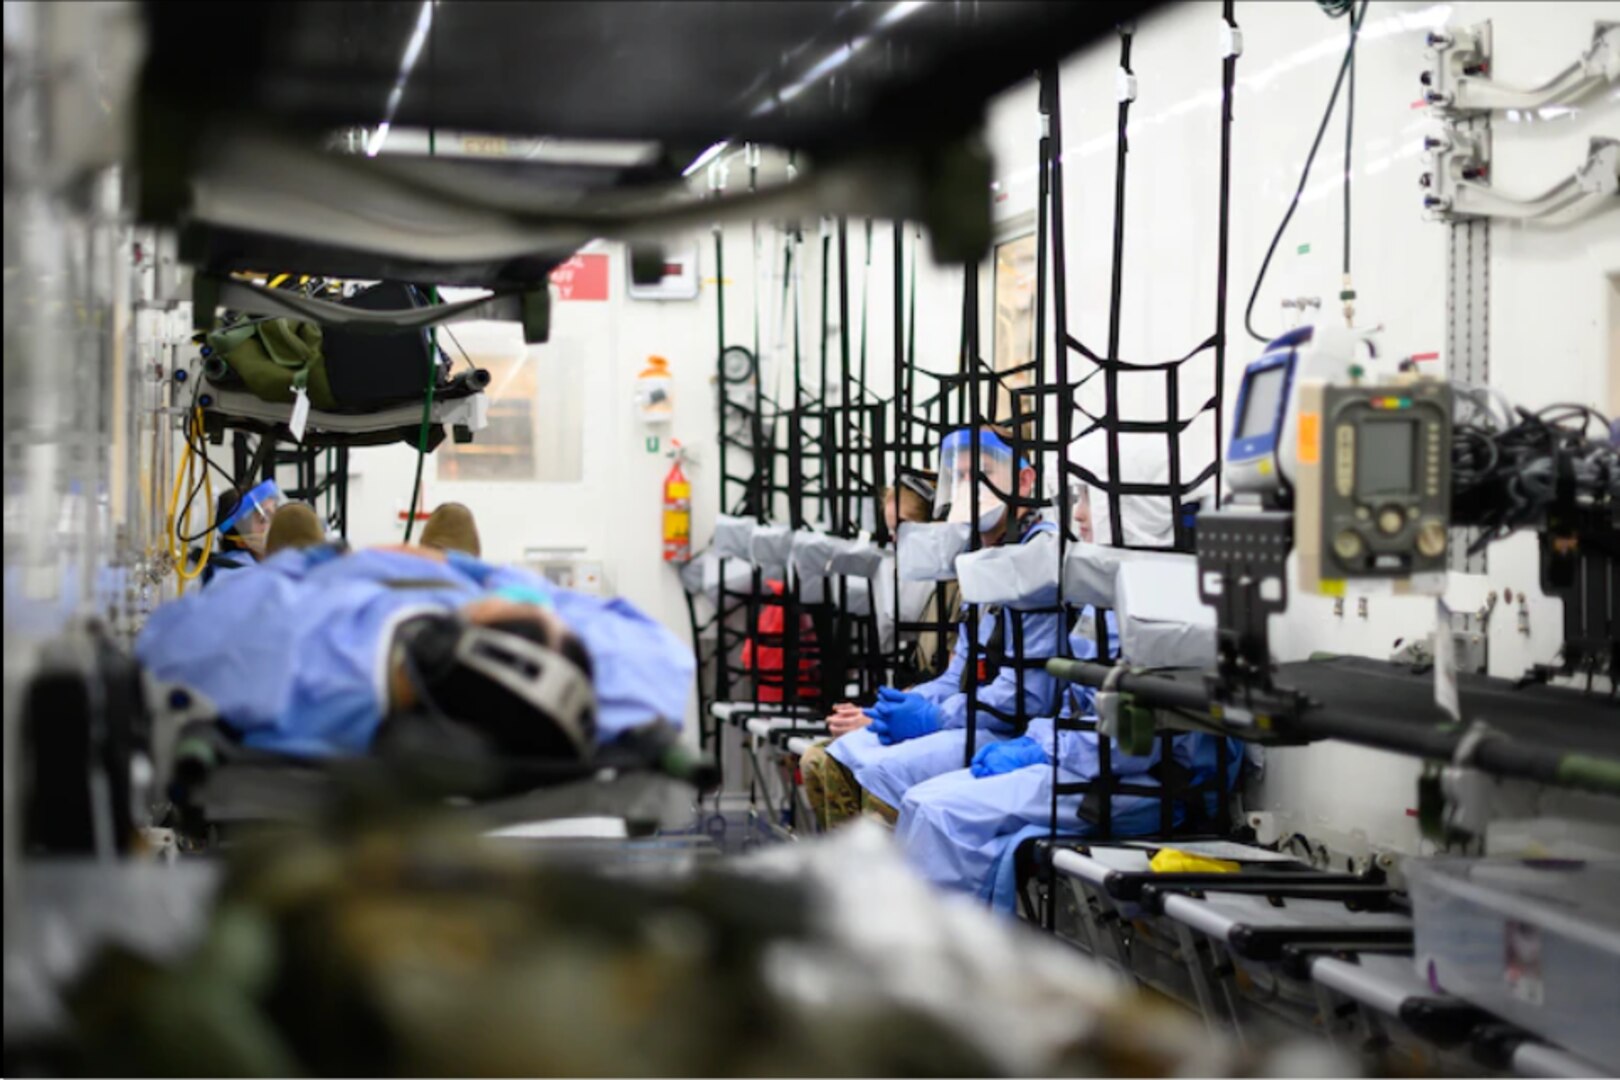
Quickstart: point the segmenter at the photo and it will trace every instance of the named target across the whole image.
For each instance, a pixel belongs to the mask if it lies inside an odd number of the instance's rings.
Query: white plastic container
[[[1598,862],[1491,859],[1425,859],[1404,862],[1415,918],[1415,958],[1418,974],[1434,987],[1462,998],[1603,1067],[1620,1073],[1620,859]]]

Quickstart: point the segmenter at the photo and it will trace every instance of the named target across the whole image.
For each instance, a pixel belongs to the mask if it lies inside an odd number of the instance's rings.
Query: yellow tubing
[[[191,423],[191,437],[187,439],[184,454],[176,470],[176,480],[171,496],[167,520],[168,548],[175,565],[178,579],[178,593],[183,595],[186,583],[200,577],[210,558],[215,529],[211,526],[206,533],[201,556],[195,569],[188,572],[185,563],[185,551],[176,547],[179,537],[175,521],[182,485],[194,483],[195,471],[200,459],[193,449],[192,438],[204,439],[201,408],[195,410]],[[206,460],[201,460],[206,506],[213,506],[212,475]],[[179,523],[182,529],[188,530],[191,516],[191,502],[187,503],[184,520]]]

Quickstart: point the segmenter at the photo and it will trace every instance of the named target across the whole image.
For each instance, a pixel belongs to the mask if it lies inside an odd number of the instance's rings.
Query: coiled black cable
[[[1470,423],[1455,426],[1452,439],[1452,473],[1455,517],[1482,530],[1469,551],[1475,553],[1519,528],[1540,524],[1559,499],[1560,479],[1567,481],[1576,504],[1599,505],[1620,499],[1620,450],[1608,442],[1608,419],[1585,405],[1560,403],[1533,412],[1519,408],[1511,425],[1499,428]],[[1595,439],[1589,434],[1595,423],[1599,433]]]

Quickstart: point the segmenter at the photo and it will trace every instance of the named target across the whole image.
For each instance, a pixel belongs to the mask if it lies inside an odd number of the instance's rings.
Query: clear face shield
[[[934,503],[935,517],[953,523],[973,524],[973,488],[975,481],[972,452],[973,433],[971,429],[962,429],[949,434],[941,443],[939,480]],[[979,433],[979,472],[983,478],[978,485],[978,531],[982,533],[995,529],[1006,515],[1007,504],[995,489],[1015,496],[1018,492],[1018,461],[1011,447],[995,433],[981,429]]]
[[[271,518],[285,500],[274,480],[266,480],[250,490],[242,497],[231,514],[217,525],[217,531],[222,538],[234,530],[248,548],[258,556],[264,553]]]

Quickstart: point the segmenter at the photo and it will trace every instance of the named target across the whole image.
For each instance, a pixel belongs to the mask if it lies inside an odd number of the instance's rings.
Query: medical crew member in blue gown
[[[1010,914],[1014,908],[1016,883],[1013,853],[1023,840],[1050,832],[1053,739],[1057,739],[1058,783],[1093,782],[1101,772],[1095,732],[1055,731],[1050,719],[1031,723],[1025,738],[1002,742],[978,752],[970,768],[950,772],[912,788],[902,804],[897,833],[911,862],[934,884],[973,895]],[[1138,795],[1115,795],[1111,809],[1114,836],[1139,836],[1158,831],[1161,822],[1158,800]],[[1206,784],[1218,767],[1214,736],[1187,733],[1174,738],[1173,757],[1191,785]],[[1126,521],[1128,539],[1141,543],[1162,544],[1169,540],[1169,523],[1156,503],[1129,495],[1123,500],[1135,516]],[[1133,786],[1156,786],[1160,747],[1147,756],[1131,756],[1111,747],[1111,773]],[[1093,833],[1096,813],[1081,814],[1083,795],[1071,795],[1058,798],[1058,832],[1069,836]],[[1070,655],[1082,659],[1096,659],[1095,609],[1085,607],[1069,639]],[[1061,716],[1094,717],[1094,689],[1070,684],[1062,695]],[[1073,514],[1077,538],[1090,544],[1096,535],[1089,487],[1078,489]],[[1243,743],[1228,739],[1228,790],[1235,785],[1243,759]],[[1118,654],[1118,631],[1112,612],[1107,615],[1110,655]],[[1184,824],[1189,807],[1181,803],[1173,806],[1173,822]]]
[[[687,645],[624,600],[573,593],[522,569],[498,567],[461,553],[403,546],[345,554],[326,546],[282,551],[249,573],[228,574],[206,589],[157,608],[136,642],[136,657],[156,677],[186,684],[204,694],[248,747],[300,756],[323,757],[365,754],[389,713],[428,701],[441,712],[500,736],[524,737],[524,730],[500,731],[507,718],[477,704],[508,700],[517,725],[530,702],[577,717],[588,710],[595,743],[607,743],[634,727],[656,720],[681,723],[694,668]]]
[[[216,536],[209,560],[202,572],[202,585],[209,586],[221,572],[251,567],[264,558],[270,522],[276,511],[285,501],[275,481],[267,480],[249,490],[245,496],[233,488],[221,493],[217,500],[214,529]],[[191,555],[194,560],[201,558],[202,548],[192,549]]]
[[[1013,910],[1012,850],[1027,837],[1047,834],[1052,811],[1053,755],[1057,755],[1057,783],[1095,782],[1101,771],[1095,731],[1056,730],[1052,719],[1034,720],[1023,737],[994,743],[977,752],[970,768],[946,773],[912,787],[903,800],[896,834],[909,860],[930,882],[973,895],[1009,913]],[[1172,739],[1172,756],[1187,786],[1208,784],[1218,769],[1217,736],[1188,732]],[[1121,794],[1113,796],[1111,830],[1116,837],[1143,836],[1161,831],[1160,800],[1146,795]],[[1161,746],[1157,741],[1151,754],[1132,757],[1111,746],[1111,773],[1134,786],[1159,787]],[[1082,812],[1083,795],[1060,795],[1057,804],[1059,834],[1090,835],[1097,827],[1096,799]],[[1080,659],[1095,659],[1094,609],[1086,607],[1070,638],[1071,654]],[[1062,716],[1094,717],[1094,689],[1070,684],[1062,695]],[[1226,790],[1235,783],[1244,758],[1242,742],[1228,739]],[[1172,823],[1183,825],[1191,808],[1179,800],[1172,805]],[[1213,816],[1217,795],[1206,794],[1202,815]],[[1117,651],[1117,629],[1109,612],[1110,653]]]
[[[964,766],[968,724],[976,726],[975,745],[981,747],[1015,736],[1029,719],[1050,714],[1057,708],[1055,683],[1038,663],[1022,670],[999,659],[1018,650],[1026,659],[1057,656],[1062,619],[1054,613],[1023,613],[986,605],[978,621],[979,643],[989,651],[971,670],[968,663],[968,624],[963,621],[950,663],[942,675],[904,691],[883,687],[875,704],[861,714],[868,723],[839,736],[828,748],[828,755],[846,769],[865,794],[866,803],[892,820],[907,790],[915,784]],[[1029,500],[1035,488],[1035,474],[994,427],[981,427],[977,531],[983,548],[1011,542],[1026,543],[1038,534],[1054,532],[1056,526],[1028,510],[1011,510],[1000,492]],[[970,523],[974,480],[971,429],[959,429],[942,440],[935,514],[949,522]],[[969,714],[968,679],[975,679],[978,708]]]

